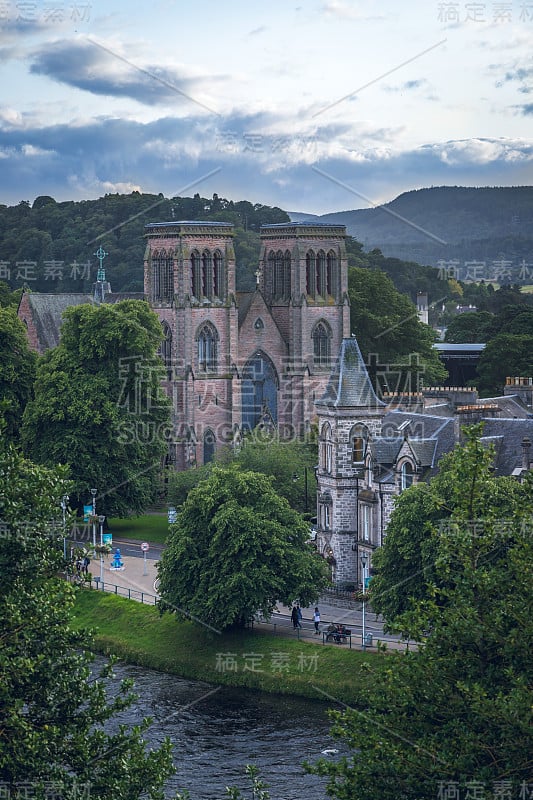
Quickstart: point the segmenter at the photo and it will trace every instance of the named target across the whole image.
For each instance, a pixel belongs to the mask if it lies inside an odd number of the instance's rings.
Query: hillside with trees
[[[94,254],[101,244],[107,254],[104,263],[107,278],[114,292],[143,292],[144,227],[147,223],[174,220],[216,220],[232,222],[236,227],[235,247],[238,266],[238,290],[254,289],[259,249],[259,229],[262,224],[288,222],[290,217],[280,209],[244,201],[232,202],[214,195],[210,200],[199,196],[166,198],[161,194],[155,195],[133,192],[129,195],[109,194],[97,200],[57,202],[49,196],[37,197],[32,205],[24,201],[15,206],[0,206],[0,280],[4,281],[13,289],[26,285],[33,291],[50,293],[65,292],[89,292],[96,276],[98,262]]]
[[[442,266],[442,262],[458,261],[458,278],[465,279],[467,269],[464,262],[478,262],[480,268],[473,279],[488,278],[490,270],[509,269],[507,282],[533,283],[533,237],[532,233],[533,213],[533,186],[472,188],[440,186],[415,190],[403,193],[390,202],[371,208],[329,213],[318,217],[314,215],[290,213],[293,220],[312,220],[346,225],[347,232],[361,241],[367,251],[377,247],[386,255],[434,266]],[[488,274],[480,272],[483,261]]]
[[[20,290],[24,284],[33,291],[49,293],[74,292],[89,292],[96,277],[98,262],[94,254],[101,244],[107,255],[103,263],[113,292],[143,292],[144,225],[151,222],[175,220],[215,220],[231,222],[235,225],[235,248],[237,271],[237,290],[253,291],[260,250],[259,230],[262,224],[289,222],[289,215],[280,208],[224,199],[215,194],[210,199],[199,196],[166,198],[162,195],[141,194],[134,192],[129,195],[109,194],[97,200],[57,202],[50,196],[39,196],[31,205],[25,201],[11,207],[0,205],[0,279],[12,290]],[[361,244],[350,236],[347,240],[349,265],[384,270],[399,289],[415,300],[417,291],[428,291],[433,299],[447,294],[447,280],[439,280],[437,270],[383,256],[379,249],[366,254]]]

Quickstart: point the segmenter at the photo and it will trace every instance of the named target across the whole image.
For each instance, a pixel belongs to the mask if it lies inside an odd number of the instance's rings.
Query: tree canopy
[[[160,592],[164,608],[186,615],[203,624],[220,629],[245,625],[258,612],[269,618],[278,601],[289,604],[297,598],[305,606],[316,600],[320,590],[327,582],[324,562],[307,543],[308,527],[299,514],[291,509],[287,501],[276,494],[272,486],[272,480],[261,474],[239,470],[236,466],[225,468],[215,466],[208,478],[192,489],[178,514],[177,521],[171,525],[166,547],[159,565]]]
[[[32,396],[37,357],[29,348],[26,331],[22,322],[18,319],[16,311],[12,306],[0,307],[0,410],[6,423],[4,435],[13,440],[19,437],[24,409]]]
[[[173,771],[170,742],[166,739],[159,748],[147,749],[143,735],[150,722],[143,720],[133,728],[118,723],[117,714],[134,701],[130,682],[113,682],[111,668],[107,665],[101,672],[92,667],[91,633],[72,629],[71,617],[76,591],[57,574],[62,568],[60,498],[70,488],[63,469],[51,470],[25,460],[12,446],[0,445],[0,516],[2,528],[0,538],[0,732],[0,774],[5,797],[28,797],[44,800],[52,795],[72,800],[83,796],[100,800],[163,800],[163,786]]]
[[[144,302],[128,300],[112,305],[93,306],[88,304],[70,308],[65,312],[60,345],[43,356],[38,367],[35,397],[27,406],[24,419],[23,439],[27,454],[43,465],[68,464],[73,482],[73,503],[79,507],[90,498],[90,487],[98,488],[98,512],[122,517],[133,511],[140,512],[156,498],[160,483],[162,460],[167,451],[167,444],[170,433],[170,403],[161,385],[164,369],[156,350],[162,338],[161,326],[157,317]]]
[[[446,371],[432,346],[436,337],[432,329],[419,321],[416,308],[409,298],[398,291],[389,277],[381,271],[350,267],[348,278],[351,320],[351,330],[355,334],[363,355],[369,363],[369,373],[377,385],[391,391],[418,391],[422,382],[429,386],[439,383],[446,377]]]
[[[334,762],[323,760],[310,769],[329,777],[328,792],[340,800],[431,800],[438,796],[466,797],[474,791],[487,800],[497,800],[504,789],[509,797],[519,797],[530,785],[533,744],[531,731],[532,679],[530,644],[533,631],[531,615],[533,548],[531,516],[533,505],[533,482],[530,474],[519,492],[508,497],[506,509],[502,505],[502,479],[492,477],[491,455],[479,440],[479,430],[472,430],[465,445],[451,453],[441,489],[444,525],[436,526],[431,506],[427,525],[437,541],[432,578],[428,579],[426,597],[418,601],[394,623],[420,641],[417,649],[406,654],[389,656],[389,668],[375,677],[374,684],[363,690],[356,708],[334,713],[333,734],[345,741],[353,753]],[[424,517],[426,496],[419,491],[420,517]],[[408,489],[404,496],[416,497],[414,490]]]

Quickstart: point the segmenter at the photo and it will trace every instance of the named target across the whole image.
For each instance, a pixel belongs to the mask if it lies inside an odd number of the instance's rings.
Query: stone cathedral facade
[[[315,414],[314,401],[322,396],[343,339],[349,336],[349,303],[347,293],[347,264],[344,225],[283,223],[261,227],[261,251],[255,292],[237,292],[232,223],[180,221],[148,224],[145,229],[145,296],[162,323],[165,338],[160,352],[167,370],[166,388],[173,401],[174,440],[171,457],[177,469],[185,469],[211,460],[217,448],[234,444],[245,431],[261,426],[276,428],[283,440],[304,436]]]

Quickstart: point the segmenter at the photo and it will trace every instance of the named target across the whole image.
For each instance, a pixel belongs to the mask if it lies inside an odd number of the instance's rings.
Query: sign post
[[[149,543],[145,542],[144,541],[141,545],[141,550],[143,551],[144,563],[144,568],[143,575],[145,576],[148,574],[147,569],[147,553],[149,549]]]

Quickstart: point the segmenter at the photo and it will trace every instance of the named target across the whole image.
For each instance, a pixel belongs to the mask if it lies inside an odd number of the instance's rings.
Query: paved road
[[[92,560],[89,569],[94,578],[98,578],[102,575],[106,590],[116,591],[117,594],[146,602],[154,602],[154,596],[157,596],[157,562],[164,548],[163,545],[151,544],[145,561],[138,541],[113,538],[113,548],[119,547],[124,565],[122,570],[116,571],[111,568],[112,556],[102,559],[102,570],[98,559]],[[297,636],[306,640],[322,643],[322,636],[315,636],[312,619],[314,608],[303,608],[302,630],[295,632],[290,619],[290,608],[279,604],[278,611],[269,623],[257,623],[259,629],[269,629],[280,635]],[[360,650],[362,643],[362,611],[352,609],[342,609],[325,602],[319,604],[321,616],[320,631],[324,630],[331,622],[342,623],[352,630],[352,647]],[[374,649],[378,641],[384,642],[389,649],[405,649],[406,644],[397,637],[384,634],[382,626],[371,612],[366,613],[365,633],[373,635],[373,647],[368,649]],[[121,588],[115,590],[115,585]]]

